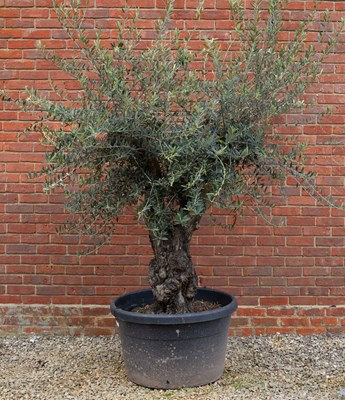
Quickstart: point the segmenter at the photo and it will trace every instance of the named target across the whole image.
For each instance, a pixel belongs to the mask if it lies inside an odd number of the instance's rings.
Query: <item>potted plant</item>
[[[267,219],[271,205],[267,200],[267,190],[272,183],[283,186],[287,177],[292,177],[315,197],[331,205],[333,201],[318,194],[313,173],[304,171],[302,151],[305,145],[290,137],[286,140],[276,135],[273,128],[275,117],[288,112],[304,109],[303,93],[320,77],[322,60],[335,45],[337,33],[323,43],[327,33],[327,13],[323,14],[324,27],[318,42],[321,50],[305,42],[308,25],[318,13],[299,24],[292,40],[280,43],[279,36],[283,28],[282,14],[283,0],[269,0],[263,13],[260,1],[255,2],[248,20],[240,1],[230,1],[234,29],[229,35],[230,41],[219,44],[213,39],[204,39],[202,48],[191,49],[193,31],[189,39],[179,30],[173,28],[173,1],[168,0],[165,15],[157,24],[154,39],[144,46],[137,26],[140,10],[118,24],[118,38],[109,45],[102,45],[102,32],[92,39],[80,9],[78,0],[72,0],[70,6],[55,4],[56,15],[75,46],[76,57],[67,60],[43,49],[44,56],[80,83],[80,96],[70,99],[57,89],[56,101],[28,88],[26,97],[16,101],[23,109],[41,113],[41,119],[30,128],[41,133],[44,143],[51,146],[47,156],[47,163],[40,173],[46,176],[46,190],[63,189],[68,200],[67,207],[75,217],[72,227],[89,235],[106,240],[112,234],[119,216],[130,207],[134,207],[137,219],[146,225],[154,256],[148,267],[150,289],[124,295],[113,302],[111,308],[119,323],[127,371],[131,380],[144,386],[164,388],[201,385],[218,379],[223,372],[229,320],[237,305],[233,296],[210,289],[197,288],[198,281],[190,253],[190,242],[204,214],[215,208],[226,208],[235,219],[246,205]],[[195,305],[206,304],[201,312],[195,312]],[[196,18],[203,14],[201,5],[196,11]]]

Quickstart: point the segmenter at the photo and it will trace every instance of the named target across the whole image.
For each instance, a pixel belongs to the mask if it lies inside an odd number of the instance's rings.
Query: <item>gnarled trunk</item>
[[[149,264],[149,281],[153,290],[156,312],[172,313],[184,313],[192,311],[191,306],[193,300],[196,293],[197,283],[197,278],[190,254],[190,244],[191,234],[190,230],[181,226],[175,226],[169,236],[169,239],[158,243],[151,238],[151,242],[154,253],[154,257]]]

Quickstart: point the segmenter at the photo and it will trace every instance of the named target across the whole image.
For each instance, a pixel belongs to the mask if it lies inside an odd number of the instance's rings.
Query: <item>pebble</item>
[[[227,358],[224,376],[217,382],[201,387],[176,390],[152,390],[138,386],[128,381],[123,364],[119,337],[69,337],[41,336],[16,338],[0,337],[0,400],[152,400],[156,399],[249,400],[345,400],[345,335],[334,336],[320,335],[304,336],[284,335],[241,337],[230,337],[228,343]]]

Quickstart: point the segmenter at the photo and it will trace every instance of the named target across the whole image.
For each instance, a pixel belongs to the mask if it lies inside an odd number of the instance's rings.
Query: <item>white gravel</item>
[[[123,365],[119,337],[48,337],[0,338],[0,400],[122,400],[183,399],[228,400],[234,399],[251,400],[345,400],[345,336],[304,336],[276,335],[241,338],[229,338],[228,353],[225,372],[221,380],[213,384],[197,388],[162,391],[139,387],[127,380]]]

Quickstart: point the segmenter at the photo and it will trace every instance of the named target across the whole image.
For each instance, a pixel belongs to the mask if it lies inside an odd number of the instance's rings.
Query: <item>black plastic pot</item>
[[[237,309],[237,303],[234,297],[224,292],[206,288],[199,288],[195,299],[219,303],[223,306],[213,310],[196,313],[168,315],[164,314],[155,315],[130,312],[134,307],[152,304],[153,298],[151,289],[142,290],[126,294],[111,302],[111,310],[119,325],[124,360],[128,377],[132,382],[145,387],[165,389],[199,386],[213,382],[220,378],[224,371],[228,332],[231,314]]]

